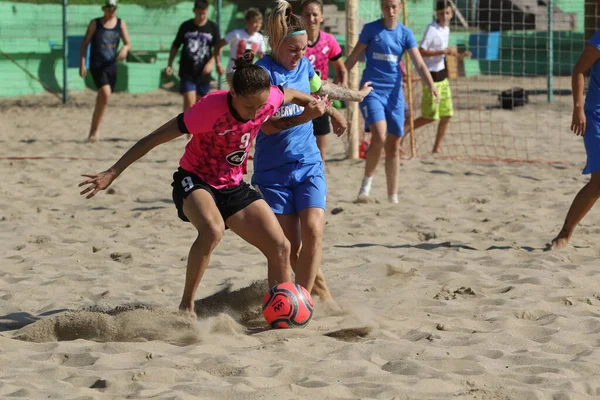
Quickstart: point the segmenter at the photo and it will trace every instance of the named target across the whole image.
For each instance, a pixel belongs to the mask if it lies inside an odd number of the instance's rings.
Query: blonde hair
[[[266,35],[268,38],[269,45],[273,53],[277,52],[283,41],[288,34],[299,31],[304,30],[304,24],[301,17],[293,14],[291,4],[284,0],[276,0],[272,11],[267,20],[266,29]]]

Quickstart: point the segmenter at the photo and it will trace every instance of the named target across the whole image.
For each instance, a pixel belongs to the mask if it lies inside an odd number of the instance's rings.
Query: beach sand
[[[111,188],[88,201],[79,195],[80,174],[104,171],[139,138],[180,112],[181,97],[161,91],[149,95],[114,95],[101,128],[101,142],[92,146],[85,142],[95,95],[90,92],[77,94],[66,108],[47,95],[0,102],[0,252],[0,397],[80,399],[154,398],[169,399],[291,399],[569,399],[600,398],[600,326],[599,251],[600,215],[595,209],[584,219],[567,249],[545,253],[545,246],[559,230],[573,197],[588,179],[580,173],[584,163],[582,142],[563,129],[570,108],[558,106],[537,117],[553,128],[552,137],[562,135],[569,146],[560,155],[565,165],[459,161],[432,157],[402,162],[400,205],[387,204],[382,165],[375,176],[373,195],[379,202],[354,204],[363,170],[363,161],[344,160],[344,141],[332,138],[327,170],[329,190],[323,264],[328,283],[343,312],[333,313],[317,301],[314,318],[304,330],[264,330],[259,308],[266,286],[266,262],[260,253],[228,230],[216,250],[198,292],[200,318],[196,321],[177,313],[189,247],[195,238],[194,227],[179,220],[171,200],[171,179],[186,142],[184,137],[157,148],[126,171]],[[519,119],[532,111],[526,107],[516,111],[490,110],[490,115],[503,121],[505,131],[520,131]],[[19,160],[9,156],[44,158]]]

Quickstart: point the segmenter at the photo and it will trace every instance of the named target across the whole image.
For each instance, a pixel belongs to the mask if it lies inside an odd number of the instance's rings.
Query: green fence
[[[11,58],[0,56],[0,96],[7,97],[39,93],[45,91],[44,86],[23,71],[23,68],[43,82],[50,90],[60,91],[63,85],[63,43],[62,4],[38,4],[0,2],[0,50]],[[162,73],[167,63],[169,49],[179,26],[182,22],[193,17],[193,2],[184,2],[168,8],[151,9],[135,5],[124,4],[119,6],[118,16],[127,22],[131,39],[133,51],[126,62],[120,64],[117,91],[144,92],[155,90],[168,79]],[[102,16],[100,5],[72,5],[67,7],[68,13],[68,33],[69,37],[84,36],[89,20]],[[223,7],[222,18],[222,30],[225,32],[243,25],[243,17],[238,13],[237,6],[230,4]],[[68,68],[68,87],[70,91],[80,91],[88,87],[93,88],[93,83],[89,76],[85,81],[79,77],[78,67]],[[69,46],[70,60],[79,56],[79,46]],[[211,7],[210,18],[215,19],[215,9]],[[227,50],[223,50],[226,58]]]
[[[10,58],[0,56],[0,96],[7,97],[40,93],[44,91],[44,86],[24,72],[23,68],[51,90],[61,92],[63,84],[62,4],[33,4],[21,2],[0,2],[0,50]],[[155,90],[169,80],[162,72],[167,62],[169,48],[179,25],[193,16],[191,2],[185,2],[162,8],[146,8],[138,5],[124,4],[119,6],[118,15],[128,22],[133,51],[126,62],[120,64],[117,91],[144,92]],[[548,32],[535,29],[524,31],[499,31],[495,57],[477,57],[461,61],[461,71],[466,77],[482,74],[520,76],[535,76],[548,74]],[[557,17],[568,16],[573,22],[571,29],[554,31],[553,75],[568,75],[583,46],[583,0],[555,0]],[[455,18],[452,25],[451,44],[473,50],[473,36],[483,33],[478,28],[482,1],[492,4],[493,0],[462,0],[455,2],[468,27]],[[101,16],[100,5],[69,5],[68,10],[68,37],[83,36],[90,19]],[[419,40],[433,16],[434,0],[410,0],[406,3],[409,11],[409,25]],[[243,12],[233,3],[225,3],[222,15],[222,33],[243,26]],[[379,0],[359,0],[359,26],[380,17]],[[69,91],[78,91],[94,87],[89,76],[85,81],[79,77],[77,63],[67,70]],[[70,59],[79,55],[79,46],[69,46]],[[540,4],[538,0],[514,0],[526,4]],[[215,10],[211,6],[210,17],[215,20]],[[226,46],[224,56],[228,58]],[[345,42],[343,35],[339,41]]]

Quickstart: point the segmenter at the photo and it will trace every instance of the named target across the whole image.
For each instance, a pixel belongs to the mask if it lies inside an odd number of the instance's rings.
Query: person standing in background
[[[193,12],[195,17],[181,24],[170,51],[167,68],[165,72],[169,77],[173,72],[172,64],[179,49],[183,44],[179,65],[180,92],[183,96],[183,110],[186,110],[196,103],[198,99],[206,95],[210,90],[211,72],[214,64],[213,49],[220,40],[219,26],[214,22],[208,19],[208,3],[204,0],[195,0]]]
[[[125,59],[131,47],[127,26],[124,20],[116,17],[117,0],[107,0],[102,8],[104,16],[90,21],[80,50],[80,64],[79,71],[81,77],[85,78],[87,74],[86,60],[88,44],[90,46],[90,71],[97,89],[97,97],[88,138],[88,142],[97,142],[99,138],[98,132],[100,123],[105,112],[109,98],[115,88],[117,77],[117,62]],[[117,52],[121,38],[123,40],[124,46]]]
[[[251,50],[259,59],[262,58],[265,52],[265,43],[263,35],[260,32],[263,22],[263,17],[259,9],[255,8],[251,8],[246,11],[244,20],[246,25],[245,29],[237,29],[227,33],[225,37],[218,42],[215,49],[215,59],[219,75],[227,74],[227,81],[230,87],[232,85],[234,61],[245,53],[246,50]],[[221,64],[220,55],[221,57],[221,50],[225,45],[230,45],[230,59],[225,70]]]

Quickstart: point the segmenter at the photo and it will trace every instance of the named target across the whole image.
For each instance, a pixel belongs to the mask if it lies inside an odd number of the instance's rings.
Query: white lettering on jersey
[[[274,115],[276,117],[287,117],[294,116],[300,114],[304,111],[304,107],[294,104],[290,104],[280,107]]]
[[[398,63],[399,57],[397,56],[399,55],[378,53],[374,52],[373,55],[373,60],[390,61],[388,62]]]
[[[322,54],[326,54],[325,55],[329,52],[330,48],[329,46],[325,46],[322,51]]]

